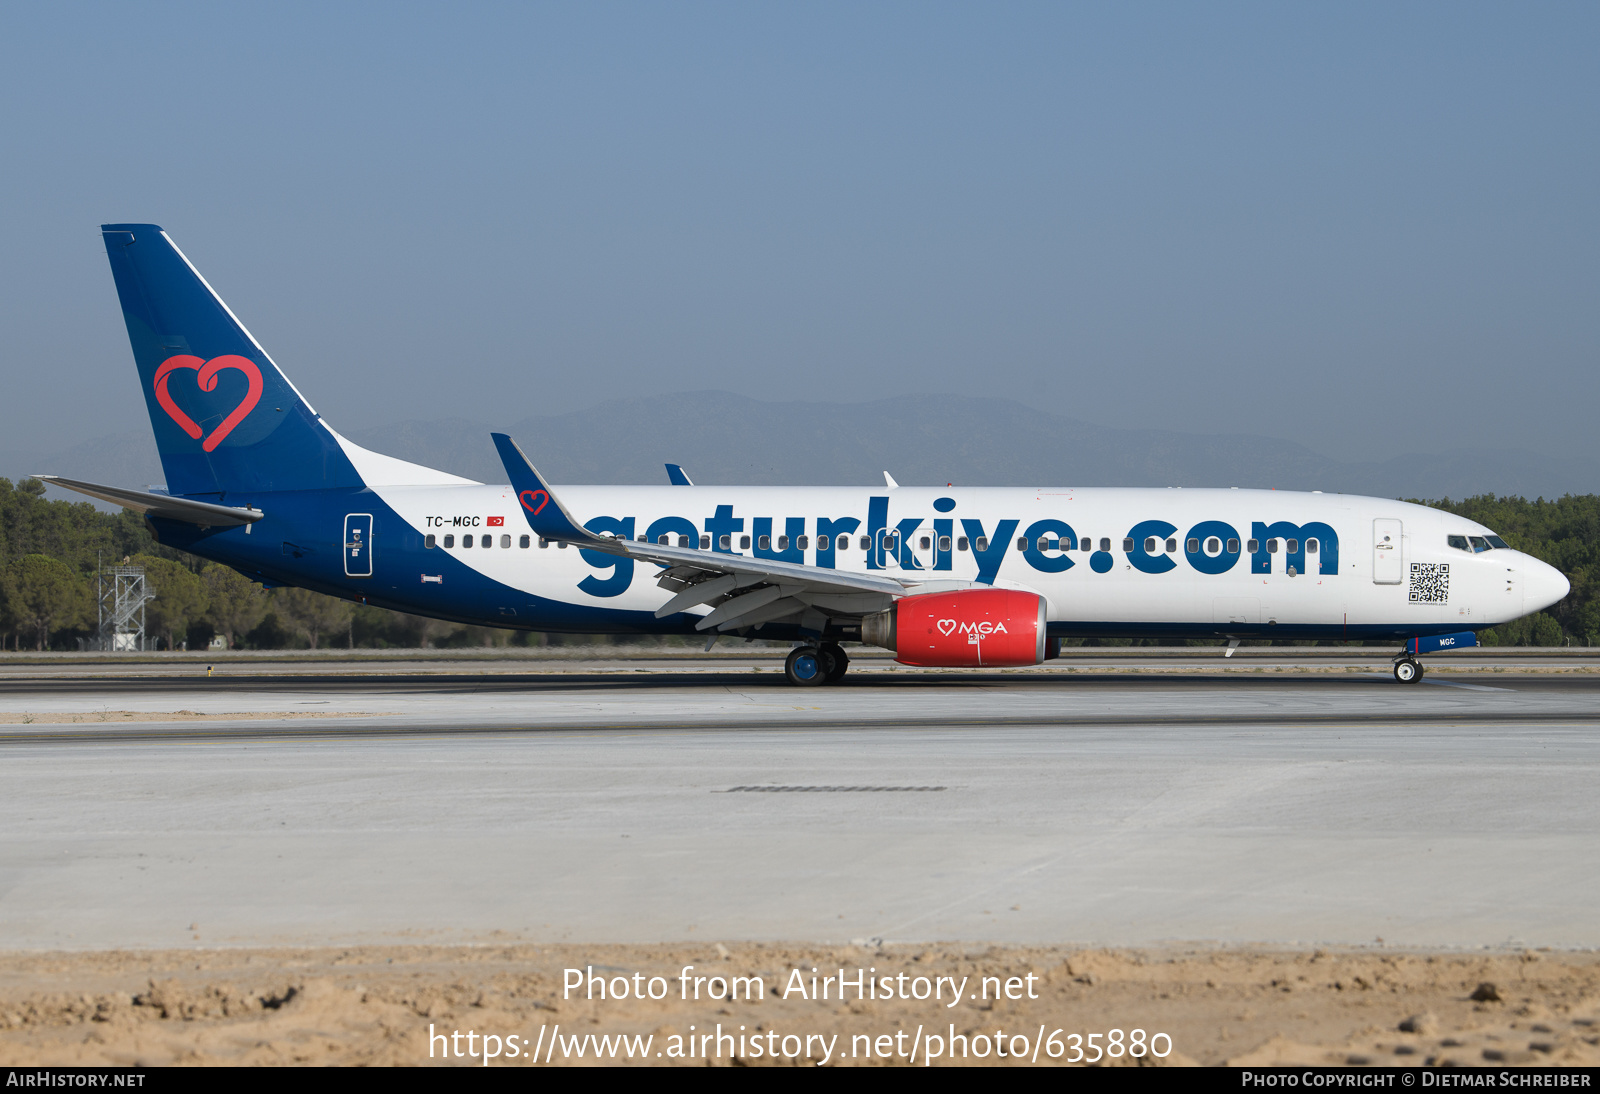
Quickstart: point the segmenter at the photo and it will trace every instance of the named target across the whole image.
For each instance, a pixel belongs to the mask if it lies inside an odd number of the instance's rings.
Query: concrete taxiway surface
[[[1260,675],[1122,674],[1105,667],[1034,674],[861,672],[839,687],[797,690],[745,666],[480,675],[257,673],[237,664],[224,676],[19,674],[0,682],[0,836],[0,944],[12,948],[491,940],[944,939],[1134,944],[1176,940],[1313,944],[1600,946],[1600,801],[1600,676],[1516,670],[1435,674],[1421,685],[1397,686],[1378,663],[1331,675],[1266,662]]]

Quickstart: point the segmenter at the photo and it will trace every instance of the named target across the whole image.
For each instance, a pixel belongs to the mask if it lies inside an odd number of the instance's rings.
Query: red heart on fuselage
[[[223,355],[207,361],[192,355],[175,355],[162,362],[156,372],[153,385],[157,401],[169,416],[193,439],[201,439],[202,428],[179,407],[168,392],[168,383],[172,372],[180,370],[193,370],[197,372],[197,385],[203,393],[215,391],[218,383],[217,373],[226,369],[235,369],[244,373],[248,381],[248,390],[243,400],[202,442],[203,451],[210,452],[256,407],[265,388],[259,367],[250,359],[237,355]]]

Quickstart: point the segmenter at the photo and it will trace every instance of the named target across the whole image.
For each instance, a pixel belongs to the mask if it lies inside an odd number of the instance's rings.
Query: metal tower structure
[[[154,598],[154,591],[147,586],[145,569],[139,566],[119,565],[100,569],[98,575],[98,648],[113,651],[143,651],[146,645],[145,624],[145,603]]]

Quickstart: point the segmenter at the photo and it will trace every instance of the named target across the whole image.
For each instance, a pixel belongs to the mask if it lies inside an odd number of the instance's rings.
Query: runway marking
[[[1441,686],[1485,692],[1514,692],[1518,689],[1473,684],[1451,681],[1423,678],[1420,683],[1437,686]],[[1391,677],[1392,673],[1363,673],[1362,676],[1378,679],[1387,679]]]
[[[442,740],[490,736],[503,737],[580,738],[597,734],[630,735],[777,732],[797,729],[818,732],[863,732],[908,730],[1056,729],[1069,730],[1185,726],[1197,728],[1268,727],[1281,731],[1298,726],[1361,729],[1377,722],[1397,728],[1494,724],[1506,727],[1546,725],[1592,726],[1600,721],[1600,711],[1523,711],[1511,716],[1503,711],[1425,711],[1400,714],[1240,713],[1212,716],[1123,716],[1100,714],[1078,717],[1053,714],[1026,716],[821,719],[802,721],[784,718],[716,722],[575,722],[556,724],[461,725],[430,722],[411,725],[325,725],[313,730],[259,722],[228,729],[171,729],[0,733],[0,746],[160,743],[181,744],[261,741],[320,742],[431,737]]]
[[[746,785],[732,787],[721,793],[736,793],[740,792],[755,793],[826,792],[937,792],[947,790],[946,786],[863,786]]]

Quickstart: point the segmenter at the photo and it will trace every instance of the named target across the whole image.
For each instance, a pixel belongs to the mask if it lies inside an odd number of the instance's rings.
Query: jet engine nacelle
[[[915,595],[902,598],[891,608],[862,619],[862,640],[894,651],[900,664],[934,667],[991,667],[1039,665],[1046,657],[1046,608],[1044,598],[1034,593],[1005,589],[975,589]]]

